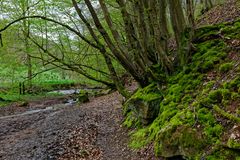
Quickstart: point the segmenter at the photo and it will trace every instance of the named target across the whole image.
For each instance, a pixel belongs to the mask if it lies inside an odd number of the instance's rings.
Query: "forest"
[[[0,0],[0,156],[0,160],[30,160],[34,159],[65,160],[69,159],[80,160],[106,160],[144,159],[175,160],[240,160],[240,0],[61,0]]]

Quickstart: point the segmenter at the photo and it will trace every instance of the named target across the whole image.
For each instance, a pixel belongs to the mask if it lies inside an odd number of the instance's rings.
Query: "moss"
[[[202,71],[203,73],[208,71],[214,68],[214,61],[208,61],[203,64],[202,65],[200,69],[201,69],[201,73]]]
[[[235,39],[239,39],[240,37],[240,30],[239,32],[240,28],[240,22],[238,19],[237,21],[232,24],[234,25],[227,25],[221,29],[221,33],[228,37],[228,38]]]
[[[227,146],[230,148],[236,149],[240,149],[240,143],[235,141],[236,140],[230,139],[229,139],[227,143]]]
[[[133,112],[128,112],[130,113],[127,113],[126,117],[123,123],[124,126],[128,128],[140,128],[141,126],[141,124],[139,120],[134,114]]]
[[[223,89],[221,90],[222,94],[224,100],[230,100],[231,98],[232,93],[231,92],[229,89]]]
[[[237,156],[240,154],[235,151],[226,149],[227,148],[219,148],[221,149],[217,149],[212,153],[210,154],[212,155],[207,155],[205,159],[208,160],[235,160],[235,159],[237,160]]]
[[[219,68],[219,70],[222,74],[223,73],[227,72],[233,68],[233,63],[226,63],[222,64]]]
[[[227,53],[224,51],[226,47],[226,45],[224,41],[218,40],[215,40],[211,41],[207,41],[197,45],[197,52],[194,56],[193,54],[192,62],[193,60],[192,67],[194,71],[197,71],[203,73],[204,73],[214,68],[215,64],[217,64],[219,63],[227,57]]]
[[[123,106],[123,111],[125,115],[129,116],[128,113],[131,112],[132,112],[131,116],[135,116],[133,121],[137,121],[135,119],[143,125],[147,125],[153,121],[158,115],[159,109],[159,105],[163,98],[162,94],[159,90],[156,84],[152,84],[144,88],[138,90],[133,96],[129,98]],[[131,126],[131,121],[128,121],[133,119],[132,117],[128,117],[126,120],[126,125]]]
[[[206,87],[204,88],[211,89],[213,87],[216,82],[217,81],[209,81],[206,85]]]
[[[209,96],[208,96],[210,101],[213,103],[220,103],[222,100],[223,99],[222,92],[221,90],[212,90],[214,91],[210,91]]]
[[[151,101],[157,99],[159,99],[162,95],[162,94],[158,88],[156,84],[152,84],[142,89],[140,89],[132,96],[133,100],[134,98],[141,99],[147,101]]]
[[[214,26],[210,25],[212,26],[207,26],[197,29],[195,35],[195,41],[206,41],[209,37],[213,37],[217,35],[219,32],[220,26]]]
[[[159,133],[157,139],[159,140],[154,143],[155,148],[155,152],[157,155],[161,155],[165,157],[171,157],[179,155],[182,155],[186,157],[199,154],[206,144],[205,141],[199,133],[195,130],[190,127],[185,125],[179,126],[172,125],[164,128],[160,130],[160,135]]]
[[[226,112],[216,105],[213,106],[215,107],[213,107],[215,111],[221,115],[222,116],[232,121],[234,121],[238,123],[240,123],[240,118],[239,117],[235,117],[235,116],[231,114]]]
[[[198,110],[198,115],[197,113],[198,117],[198,121],[202,124],[205,124],[207,121],[207,125],[210,125],[211,126],[215,124],[215,119],[211,112],[206,108],[202,108]]]
[[[235,101],[236,100],[240,99],[240,94],[238,93],[233,92],[231,95],[231,99]]]
[[[224,85],[223,85],[225,89],[231,89],[229,90],[237,92],[240,87],[240,77],[238,77],[228,82],[224,83]]]
[[[188,94],[186,95],[182,98],[182,102],[190,103],[193,99],[191,95]]]
[[[222,133],[223,129],[223,127],[219,124],[215,124],[217,125],[213,124],[215,125],[208,127],[210,126],[208,126],[204,128],[204,132],[209,139],[213,142],[213,141],[216,142],[217,142],[217,141],[220,137]]]
[[[129,145],[131,148],[137,149],[143,147],[149,143],[149,140],[148,142],[146,135],[147,137],[147,128],[142,128],[144,129],[140,129],[136,132],[131,134],[131,141]]]

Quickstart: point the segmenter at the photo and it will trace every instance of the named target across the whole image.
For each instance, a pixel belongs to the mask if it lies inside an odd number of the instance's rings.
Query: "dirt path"
[[[112,94],[96,98],[80,106],[66,106],[59,104],[49,104],[47,109],[43,109],[36,112],[31,112],[27,114],[19,112],[15,114],[8,115],[4,114],[0,114],[0,160],[44,160],[67,159],[78,160],[85,159],[96,160],[100,159],[107,160],[124,160],[155,159],[151,153],[153,152],[138,152],[127,148],[128,138],[126,129],[120,127],[122,120],[120,97],[117,93],[112,93]],[[3,109],[0,109],[0,113],[4,113]]]

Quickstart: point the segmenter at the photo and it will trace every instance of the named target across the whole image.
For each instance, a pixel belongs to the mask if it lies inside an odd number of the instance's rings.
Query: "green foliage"
[[[222,41],[218,40],[211,40],[213,41],[208,41],[201,43],[197,46],[198,50],[196,54],[194,55],[192,61],[193,59],[192,67],[193,67],[195,71],[200,71],[198,72],[204,73],[213,69],[215,65],[219,63],[227,57],[227,53],[223,50],[226,48],[226,44]]]
[[[234,121],[238,123],[240,123],[240,118],[239,117],[235,117],[235,116],[231,114],[226,112],[220,108],[216,105],[214,106],[214,110],[220,114],[222,116],[223,116],[228,119]]]
[[[232,24],[231,23],[226,25],[226,26],[221,29],[221,32],[227,36],[228,38],[235,39],[239,39],[240,37],[240,30],[239,32],[240,28],[240,19],[236,21]]]
[[[132,140],[130,144],[128,145],[133,148],[138,149],[146,145],[147,144],[149,143],[146,141],[147,136],[146,138],[147,134],[146,133],[146,129],[142,128],[144,129],[139,129],[138,132],[132,133],[132,139],[134,139],[136,140]]]
[[[206,160],[232,160],[233,158],[233,160],[237,159],[235,160],[239,159],[236,157],[240,156],[238,152],[234,151],[229,149],[229,150],[225,148],[225,149],[220,148],[222,149],[217,148],[211,155],[207,155],[206,158]]]
[[[222,98],[222,94],[221,90],[212,90],[214,91],[210,91],[209,96],[208,95],[209,100],[213,103],[221,103],[223,96]]]
[[[221,64],[219,68],[219,71],[223,73],[227,72],[233,68],[233,63],[223,63],[225,64]]]
[[[240,149],[240,143],[233,141],[235,140],[229,139],[227,143],[227,146],[231,147],[229,148]],[[240,124],[240,121],[239,122]]]
[[[126,116],[126,119],[124,120],[123,125],[129,128],[133,127],[134,128],[139,128],[141,125],[138,118],[134,115],[133,116],[134,112],[128,112]]]
[[[232,91],[238,92],[238,90],[240,87],[240,77],[236,77],[236,78],[228,82],[225,82],[223,85],[224,88],[226,89],[230,89]]]
[[[132,98],[135,98],[144,100],[149,101],[157,99],[162,96],[161,95],[161,94],[160,90],[156,87],[156,84],[152,84],[148,86],[143,89],[139,89],[133,96]]]

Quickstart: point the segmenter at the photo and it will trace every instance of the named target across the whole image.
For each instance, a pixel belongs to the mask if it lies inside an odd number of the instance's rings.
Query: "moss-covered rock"
[[[89,101],[88,91],[87,93],[87,91],[83,91],[83,90],[79,93],[78,98],[78,102],[80,103],[84,103]]]
[[[206,145],[206,141],[201,134],[201,133],[189,126],[183,125],[178,127],[174,126],[169,126],[160,130],[161,134],[159,135],[158,140],[159,143],[156,143],[155,146],[157,149],[157,154],[166,157],[172,157],[176,156],[181,155],[184,157],[190,157],[194,155],[198,155],[203,149]]]
[[[160,91],[158,90],[156,85],[154,84],[151,85],[146,87],[147,88],[139,89],[124,105],[124,112],[126,116],[129,112],[132,112],[131,116],[134,116],[136,120],[137,119],[144,125],[146,125],[153,121],[158,115],[159,109],[159,105],[162,99],[162,95]]]

